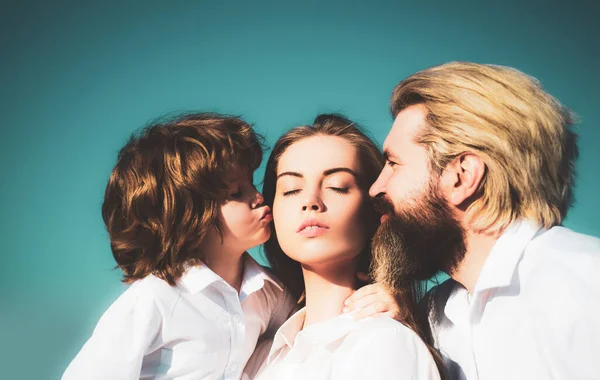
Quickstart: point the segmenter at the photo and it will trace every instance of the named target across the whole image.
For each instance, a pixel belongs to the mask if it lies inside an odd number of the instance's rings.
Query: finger
[[[388,317],[388,313],[386,312],[382,312],[384,313],[377,313],[372,316],[374,318]]]
[[[359,310],[354,316],[355,321],[356,320],[360,320],[374,315],[385,311],[386,308],[384,303],[380,302],[375,302],[364,308]]]
[[[379,298],[377,294],[369,294],[358,299],[353,302],[349,303],[344,309],[348,309],[348,312],[351,311],[359,309],[364,308],[380,300],[380,296]]]
[[[385,312],[381,312],[374,315],[372,316],[377,318],[382,317],[388,317],[397,321],[401,322],[399,310],[394,309]]]
[[[380,288],[379,285],[375,284],[370,284],[372,285],[367,285],[363,287],[362,287],[356,291],[349,297],[345,300],[344,304],[347,306],[351,303],[355,302],[359,299],[367,295],[373,294],[378,292]]]

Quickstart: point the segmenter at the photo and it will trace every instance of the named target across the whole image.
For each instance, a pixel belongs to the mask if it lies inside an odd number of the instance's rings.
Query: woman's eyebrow
[[[330,169],[329,169],[323,172],[324,176],[328,176],[339,172],[344,172],[348,173],[352,175],[356,178],[358,178],[358,175],[352,169],[345,167],[338,167]]]
[[[277,174],[277,179],[278,179],[284,176],[290,176],[294,177],[303,178],[303,176],[301,173],[289,171],[287,171],[282,173],[281,172],[278,176]]]
[[[359,178],[356,172],[349,168],[345,167],[337,167],[335,168],[328,169],[323,172],[323,175],[326,176],[332,175],[336,173],[343,172],[348,173],[355,177],[355,178]],[[300,178],[304,178],[304,177],[301,173],[292,171],[281,172],[278,176],[277,174],[277,179],[278,179],[284,176],[290,176]]]

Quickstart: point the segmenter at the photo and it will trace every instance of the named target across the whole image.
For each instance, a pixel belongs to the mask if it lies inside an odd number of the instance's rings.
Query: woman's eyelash
[[[348,188],[330,187],[328,187],[332,190],[340,194],[347,194],[349,193],[349,189]]]
[[[329,189],[330,189],[337,193],[342,194],[347,194],[349,193],[349,189],[347,188],[333,187],[329,187]],[[288,190],[290,191],[283,192],[283,196],[289,196],[297,194],[302,190],[298,189],[295,189],[293,190]]]
[[[240,190],[230,195],[231,198],[238,198],[242,196],[242,191]]]
[[[300,192],[300,189],[297,189],[293,190],[287,191],[282,194],[285,196],[294,195]]]

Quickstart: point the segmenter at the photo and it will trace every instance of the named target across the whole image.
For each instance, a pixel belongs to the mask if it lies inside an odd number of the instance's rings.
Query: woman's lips
[[[322,222],[317,219],[313,218],[314,219],[309,219],[304,221],[300,226],[296,232],[303,236],[310,238],[320,236],[324,234],[330,228],[326,224]]]
[[[308,238],[312,238],[320,236],[327,232],[328,228],[323,227],[319,226],[308,226],[297,232],[301,235]]]

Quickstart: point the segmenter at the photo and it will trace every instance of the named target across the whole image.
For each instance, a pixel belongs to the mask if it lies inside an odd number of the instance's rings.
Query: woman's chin
[[[317,244],[317,242],[311,242],[311,244],[305,244],[301,246],[299,245],[292,250],[288,250],[287,256],[305,266],[311,267],[335,265],[337,263],[341,263],[349,260],[353,260],[358,254],[349,254],[348,251],[340,251],[339,247],[333,247],[329,244]]]

